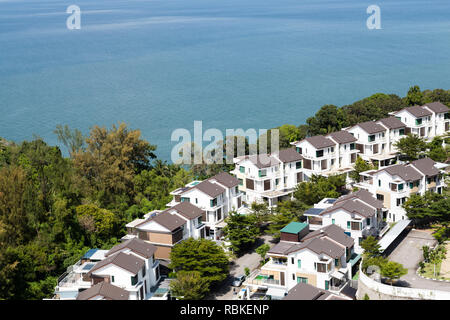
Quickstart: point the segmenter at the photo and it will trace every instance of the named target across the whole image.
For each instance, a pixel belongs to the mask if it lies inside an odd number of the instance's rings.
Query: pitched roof
[[[309,284],[300,282],[295,285],[294,287],[289,290],[288,294],[282,300],[316,300],[320,299],[321,300],[325,299],[332,294],[324,290],[318,288]]]
[[[221,184],[227,187],[227,188],[231,188],[239,185],[239,181],[237,178],[230,174],[226,172],[221,172],[208,179],[209,180],[215,180]]]
[[[339,197],[335,202],[335,204],[339,203],[339,202],[353,198],[357,198],[357,199],[361,200],[367,204],[378,209],[382,209],[383,207],[383,202],[379,200],[372,196],[372,194],[366,190],[362,189],[344,196]]]
[[[430,115],[432,115],[432,112],[426,109],[422,106],[411,106],[413,107],[408,107],[396,112],[396,114],[399,112],[404,110],[408,112],[414,116],[414,117],[419,118]]]
[[[184,217],[190,220],[194,219],[202,215],[204,211],[198,207],[190,203],[191,202],[184,201],[164,211],[170,211],[174,210]]]
[[[171,232],[175,230],[185,224],[186,222],[185,220],[174,214],[172,214],[168,212],[171,208],[168,209],[151,217],[150,217],[135,225],[135,227],[139,229],[139,225],[140,226],[147,223],[151,221],[153,221],[159,224],[167,229]]]
[[[141,270],[145,263],[144,260],[137,257],[131,254],[127,254],[120,252],[95,264],[93,268],[87,274],[91,274],[95,271],[107,265],[112,264],[122,268],[136,275],[140,269]]]
[[[303,159],[303,157],[294,149],[296,148],[288,148],[286,149],[281,149],[277,154],[278,158],[284,163],[286,163],[298,161]]]
[[[440,102],[432,102],[427,104],[423,106],[425,106],[432,110],[433,112],[437,113],[441,113],[448,112],[449,110],[449,108],[445,105]]]
[[[226,190],[217,184],[212,183],[208,180],[205,180],[194,186],[191,190],[193,189],[197,189],[201,191],[211,197],[214,198],[221,194],[225,192],[225,191]]]
[[[379,122],[380,122],[388,128],[391,129],[405,128],[407,126],[402,121],[395,117],[387,117],[389,118],[384,118],[379,120]]]
[[[278,243],[269,250],[268,253],[286,255],[292,247],[296,245],[296,243],[292,243],[283,241],[281,241]]]
[[[381,169],[377,172],[385,171],[389,173],[390,175],[394,175],[398,176],[404,180],[405,181],[413,181],[418,180],[422,178],[422,174],[418,171],[412,167],[405,165],[399,164],[397,165],[389,166]]]
[[[276,165],[280,163],[277,159],[270,155],[266,154],[258,154],[260,155],[255,155],[245,156],[245,159],[247,159],[253,163],[254,165],[260,169],[270,167]]]
[[[327,135],[326,137],[330,137],[336,141],[340,144],[350,143],[353,142],[357,141],[357,140],[352,134],[347,131],[343,130],[335,132],[333,132]]]
[[[386,131],[386,129],[379,124],[374,121],[366,121],[368,122],[364,122],[356,124],[355,127],[358,126],[366,132],[370,134]]]
[[[335,143],[331,140],[322,135],[318,135],[316,136],[308,137],[303,140],[306,140],[307,141],[313,146],[317,149],[322,149],[328,147],[335,146]]]
[[[335,241],[348,248],[350,248],[354,243],[354,242],[353,238],[345,234],[344,230],[338,226],[333,224],[327,226],[320,229],[314,231],[310,233],[303,238],[305,241],[311,238],[325,236],[323,235],[327,236]]]
[[[307,239],[304,239],[304,242],[298,243],[286,251],[287,254],[301,250],[306,248],[318,254],[325,254],[333,258],[338,258],[345,254],[345,249],[326,237],[321,236]]]
[[[127,248],[131,250],[133,252],[147,259],[153,256],[157,248],[153,245],[147,242],[137,238],[133,238],[123,242],[122,243],[115,246],[108,251],[105,255],[105,257],[111,256],[111,255],[116,253],[123,249]]]
[[[427,176],[434,176],[439,174],[441,172],[434,166],[436,162],[429,158],[423,158],[414,161],[410,164],[413,166],[422,173],[426,175]]]
[[[96,296],[100,295],[109,300],[129,300],[129,292],[123,289],[103,281],[79,293],[76,300],[88,300]]]

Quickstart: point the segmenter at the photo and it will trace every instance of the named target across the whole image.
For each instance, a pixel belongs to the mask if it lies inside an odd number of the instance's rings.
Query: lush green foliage
[[[175,245],[172,250],[170,256],[171,262],[169,267],[174,270],[177,274],[181,271],[195,271],[199,272],[202,278],[206,280],[209,286],[216,284],[222,281],[227,277],[229,270],[229,260],[223,249],[213,241],[205,239],[196,239],[190,238]]]
[[[369,236],[361,242],[361,246],[364,250],[365,254],[369,257],[375,257],[380,255],[380,245],[379,245],[377,240],[373,236]]]
[[[345,184],[345,175],[341,175],[326,177],[313,175],[310,180],[306,182],[302,182],[298,184],[294,193],[294,197],[305,204],[311,206],[320,201],[324,198],[336,198],[341,195],[340,191],[342,191]]]
[[[203,299],[205,295],[209,292],[209,284],[207,279],[202,278],[200,272],[196,271],[181,271],[176,274],[176,279],[170,282],[170,288],[172,295],[176,297],[181,300],[199,300]]]
[[[355,162],[354,169],[349,175],[352,180],[356,182],[360,182],[361,176],[360,178],[360,173],[366,171],[374,169],[374,166],[364,160],[360,157],[358,156]]]
[[[401,139],[394,144],[401,154],[406,156],[406,159],[410,161],[418,159],[420,154],[424,153],[426,151],[427,145],[425,141],[420,137],[416,135],[412,134],[408,134],[407,136]]]
[[[254,244],[257,238],[260,234],[260,230],[256,222],[256,217],[253,215],[242,215],[235,212],[229,212],[229,214],[225,221],[227,224],[223,231],[225,235],[226,240],[231,243],[231,248],[234,253],[240,253]]]
[[[415,225],[422,226],[426,226],[433,222],[446,223],[450,220],[450,198],[445,194],[441,194],[429,192],[426,192],[423,196],[414,194],[410,196],[403,206],[409,219],[412,219]]]

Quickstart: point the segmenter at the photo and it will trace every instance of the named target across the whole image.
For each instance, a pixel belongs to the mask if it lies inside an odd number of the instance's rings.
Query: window
[[[335,219],[332,219],[332,224],[335,224]]]
[[[240,165],[239,169],[241,173],[245,173],[245,167],[241,166]]]
[[[131,278],[131,284],[132,286],[136,285],[138,280],[138,276],[136,275],[132,277]]]
[[[350,146],[350,150],[354,150],[355,148],[355,143],[351,143]]]
[[[295,274],[292,274],[292,280],[295,280]]]
[[[210,200],[210,207],[215,207],[217,204],[217,198]]]
[[[369,218],[366,219],[366,223],[369,227],[371,224],[371,219]]]
[[[265,177],[267,175],[266,170],[259,170],[258,173],[259,173],[259,177]]]
[[[195,198],[195,203],[198,204],[198,198]]]
[[[303,162],[299,161],[297,162],[296,163],[296,169],[301,169],[302,167],[302,163]]]
[[[399,184],[398,187],[399,192],[400,191],[403,190],[403,184]]]
[[[327,271],[327,265],[324,263],[315,263],[315,267],[317,272],[326,273]]]
[[[351,227],[351,221],[347,221],[347,229],[350,229]]]
[[[335,266],[338,267],[339,265],[339,260],[337,257],[335,260]]]
[[[181,202],[190,202],[190,198],[185,197],[181,197]]]
[[[405,129],[400,129],[399,132],[400,137],[401,136],[405,135]]]
[[[146,272],[145,265],[142,270],[142,276],[143,278],[146,274]]]
[[[297,146],[296,151],[301,154],[302,154],[302,148],[298,147]]]
[[[316,156],[317,158],[322,157],[324,153],[323,150],[319,150],[317,151],[316,152]]]
[[[239,185],[242,186],[243,184],[243,179],[238,179],[239,181]]]
[[[415,124],[417,125],[421,125],[422,123],[422,118],[418,119],[416,119]]]
[[[297,283],[308,283],[308,278],[302,277],[297,277]]]
[[[113,276],[111,276],[111,282],[114,283],[115,281],[115,277]]]
[[[301,260],[299,259],[297,261],[298,267],[300,270],[301,266]]]
[[[378,186],[381,187],[381,179],[379,179],[378,182]]]
[[[291,260],[291,264],[294,264],[294,258],[292,256]]]
[[[375,141],[375,135],[372,135],[368,136],[368,141],[371,142]]]

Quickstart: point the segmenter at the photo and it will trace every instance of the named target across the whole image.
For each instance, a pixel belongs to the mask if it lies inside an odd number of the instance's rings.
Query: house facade
[[[442,169],[447,165],[439,164],[428,158],[423,158],[407,164],[401,164],[389,166],[378,170],[371,170],[361,173],[363,180],[354,186],[367,190],[379,200],[383,202],[383,206],[389,211],[385,220],[392,222],[407,219],[405,211],[402,206],[412,194],[418,194],[422,195],[428,191],[441,193],[445,186]]]
[[[189,203],[194,205],[202,210],[202,221],[205,226],[205,238],[215,240],[219,240],[223,237],[224,220],[232,210],[242,213],[243,211],[242,194],[239,189],[239,180],[235,177],[226,172],[222,172],[204,181],[195,181],[182,188],[172,191],[173,199],[167,206],[172,207],[185,203]]]
[[[286,199],[291,199],[295,188],[298,183],[303,181],[302,163],[303,157],[292,148],[287,148],[276,153],[246,156],[234,158],[235,168],[231,173],[238,179],[239,189],[242,192],[244,201],[249,205],[254,202],[259,203],[265,202],[269,207],[276,206],[278,201]]]
[[[128,232],[127,238],[131,238],[136,237],[149,243],[156,247],[155,258],[170,261],[170,253],[174,245],[186,239],[191,237],[196,239],[205,237],[205,226],[202,220],[202,216],[204,215],[204,211],[189,202],[183,202],[163,211],[153,211],[144,219],[137,219],[126,225]]]
[[[250,291],[255,291],[262,287],[271,288],[287,292],[297,284],[301,282],[310,284],[320,289],[339,292],[352,276],[352,267],[355,263],[354,240],[343,232],[345,231],[336,225],[329,225],[301,237],[300,241],[287,241],[283,240],[269,250],[267,254],[269,258],[268,262],[258,270],[249,276],[245,283],[244,283]]]

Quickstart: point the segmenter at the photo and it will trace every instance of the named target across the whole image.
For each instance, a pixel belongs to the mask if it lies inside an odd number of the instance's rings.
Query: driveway
[[[275,243],[271,243],[272,237],[268,235],[264,235],[259,237],[257,241],[251,250],[246,254],[236,259],[230,267],[230,275],[220,289],[216,291],[209,295],[206,299],[211,300],[232,300],[236,298],[236,295],[233,294],[233,287],[237,293],[241,288],[236,288],[231,286],[233,277],[239,275],[245,275],[245,268],[248,267],[251,272],[258,267],[261,259],[260,255],[255,252],[255,249],[264,243],[269,244],[271,248]]]
[[[404,238],[400,240],[389,255],[389,260],[401,263],[404,267],[408,269],[408,274],[402,277],[399,285],[415,288],[439,290],[446,291],[450,291],[450,283],[424,279],[420,277],[416,274],[419,262],[423,260],[422,246],[427,245],[433,247],[438,243],[429,232],[412,229],[412,230],[408,232]]]

